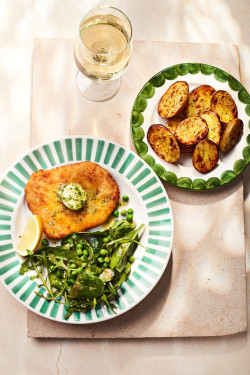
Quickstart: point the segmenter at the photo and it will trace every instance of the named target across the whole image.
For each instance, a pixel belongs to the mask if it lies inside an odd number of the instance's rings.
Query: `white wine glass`
[[[126,15],[121,11],[113,7],[103,6],[91,10],[84,16],[80,24],[79,30],[79,34],[75,42],[74,51],[75,62],[79,70],[77,74],[76,80],[78,88],[82,95],[88,99],[94,101],[105,101],[110,99],[115,96],[120,87],[121,81],[120,77],[125,72],[131,58],[132,48],[132,27],[130,22]]]

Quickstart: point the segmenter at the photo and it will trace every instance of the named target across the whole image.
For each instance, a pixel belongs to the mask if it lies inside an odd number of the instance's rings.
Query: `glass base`
[[[121,82],[120,78],[113,80],[104,81],[100,80],[99,81],[88,78],[79,71],[78,72],[76,78],[77,87],[82,95],[86,98],[92,101],[99,102],[103,102],[108,100],[112,98],[116,95],[119,90]]]

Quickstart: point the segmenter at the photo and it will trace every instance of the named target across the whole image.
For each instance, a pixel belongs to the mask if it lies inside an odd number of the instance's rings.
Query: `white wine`
[[[128,65],[132,51],[131,26],[128,21],[109,14],[99,14],[83,20],[80,26],[80,34],[78,39],[76,40],[74,54],[76,63],[80,71],[86,76],[93,79],[109,80],[119,77],[124,71]]]
[[[93,8],[82,20],[80,24],[78,37],[75,42],[74,53],[76,64],[79,70],[76,77],[77,86],[81,94],[86,98],[90,100],[99,102],[108,100],[115,96],[119,90],[121,81],[119,77],[124,73],[130,61],[132,50],[132,27],[130,21],[123,12],[116,8],[107,6]]]

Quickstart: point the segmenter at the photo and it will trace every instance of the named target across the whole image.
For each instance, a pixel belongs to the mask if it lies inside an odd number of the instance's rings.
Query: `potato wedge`
[[[169,130],[163,125],[158,124],[154,124],[149,127],[147,135],[148,142],[158,156],[162,159],[168,162],[174,163],[179,159],[180,155],[180,149],[177,141],[175,137],[170,130]]]
[[[214,112],[210,111],[206,111],[200,115],[206,122],[208,127],[208,135],[207,133],[206,139],[213,141],[216,145],[219,145],[222,132],[222,127],[218,117]]]
[[[215,167],[218,163],[219,158],[219,154],[217,146],[214,142],[210,140],[204,139],[196,145],[193,155],[192,162],[193,160],[193,165],[196,170],[201,173],[207,173],[213,169],[215,168]]]
[[[223,152],[227,152],[231,150],[239,140],[241,136],[243,133],[243,123],[241,119],[235,118],[228,123],[222,135],[220,142],[220,150]]]
[[[208,85],[201,85],[196,88],[190,92],[189,97],[189,99],[187,105],[183,111],[187,118],[188,117],[194,117],[198,116],[202,113],[211,109],[211,101],[214,94],[216,90],[212,87]]]
[[[205,120],[203,118],[199,117],[192,117],[184,120],[178,125],[175,132],[175,136],[178,142],[182,144],[187,146],[191,146],[196,144],[203,139],[207,135],[208,131],[208,127]]]
[[[188,84],[184,81],[177,81],[169,87],[167,91],[165,92],[160,101],[158,107],[158,112],[161,117],[165,118],[169,118],[173,117],[177,115],[183,110],[186,105],[188,101],[189,93],[189,88]]]
[[[218,90],[214,95],[212,99],[211,108],[211,110],[217,114],[222,124],[227,124],[232,120],[237,117],[238,113],[236,105],[232,97],[228,92],[222,90]]]
[[[171,131],[174,134],[177,127],[179,123],[183,121],[183,118],[179,117],[173,117],[175,118],[171,118],[167,119],[167,121],[165,125],[167,129]]]

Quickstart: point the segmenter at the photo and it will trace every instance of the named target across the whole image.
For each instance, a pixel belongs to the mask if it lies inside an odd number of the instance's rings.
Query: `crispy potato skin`
[[[211,108],[211,110],[217,114],[222,124],[227,124],[232,120],[237,117],[238,113],[236,105],[232,97],[228,92],[222,90],[218,90],[214,95],[212,99]]]
[[[218,163],[219,158],[219,154],[217,146],[214,142],[210,140],[204,139],[196,145],[193,155],[193,165],[195,169],[199,172],[204,174],[210,172]]]
[[[219,145],[222,132],[222,127],[218,117],[214,112],[210,111],[206,111],[200,115],[206,122],[208,127],[208,133],[206,137],[206,139],[213,141],[216,145]]]
[[[243,133],[243,124],[242,120],[241,120],[237,118],[234,119],[228,123],[222,135],[220,143],[220,150],[223,152],[227,152],[231,150],[239,140]]]
[[[175,136],[178,142],[182,144],[187,146],[191,146],[196,144],[200,141],[207,135],[208,131],[208,127],[205,120],[203,118],[199,117],[192,117],[184,120],[178,125],[175,132]]]
[[[180,149],[175,137],[170,130],[169,130],[164,126],[159,124],[155,124],[150,126],[148,130],[147,137],[149,143],[157,155],[162,159],[168,162],[174,163],[179,159],[180,155]]]
[[[109,172],[95,163],[85,161],[48,170],[40,170],[32,174],[25,188],[26,198],[27,204],[31,212],[41,218],[44,232],[48,238],[55,239],[59,239],[73,232],[78,232],[95,227],[104,223],[108,218],[114,209],[119,198],[119,187]],[[76,211],[71,210],[64,206],[58,198],[57,195],[58,190],[62,184],[68,184],[70,183],[79,183],[86,192],[87,196],[86,206],[82,210]]]
[[[169,87],[160,100],[158,107],[158,112],[161,117],[166,118],[171,118],[179,114],[185,107],[188,101],[189,95],[189,88],[188,84],[184,81],[177,81]]]
[[[179,123],[183,121],[183,118],[179,117],[175,117],[171,118],[167,119],[167,120],[165,125],[168,130],[169,130],[174,134],[176,129],[179,124]]]
[[[189,97],[189,99],[187,105],[183,111],[187,118],[188,117],[194,117],[198,116],[202,113],[211,109],[211,101],[213,96],[215,92],[214,88],[208,85],[201,85],[190,92]]]

